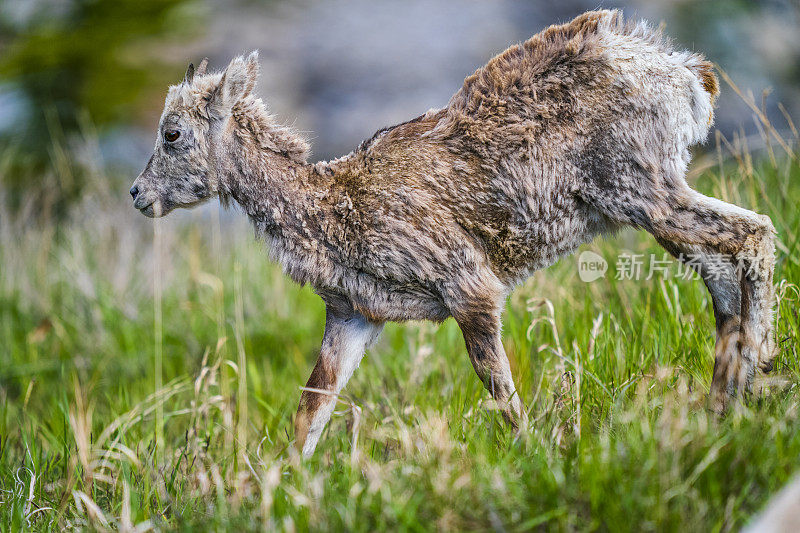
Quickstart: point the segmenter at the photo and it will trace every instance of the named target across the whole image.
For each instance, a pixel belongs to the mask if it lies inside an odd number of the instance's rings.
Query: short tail
[[[714,72],[712,63],[705,61],[700,61],[693,69],[698,76],[704,89],[710,96],[713,103],[719,94],[719,80]]]
[[[713,64],[701,56],[694,54],[686,61],[686,67],[695,75],[696,81],[693,91],[693,105],[692,114],[697,127],[697,137],[694,142],[700,142],[705,139],[714,121],[714,105],[719,94],[719,82],[713,68]]]

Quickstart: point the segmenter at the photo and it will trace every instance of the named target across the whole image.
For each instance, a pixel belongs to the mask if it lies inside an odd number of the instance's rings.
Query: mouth
[[[143,215],[149,218],[155,218],[155,212],[153,207],[153,203],[151,203],[144,207],[138,209]]]
[[[163,203],[157,200],[150,201],[142,199],[137,199],[134,203],[134,207],[138,210],[145,216],[149,218],[158,218],[165,215],[169,209],[165,209]]]

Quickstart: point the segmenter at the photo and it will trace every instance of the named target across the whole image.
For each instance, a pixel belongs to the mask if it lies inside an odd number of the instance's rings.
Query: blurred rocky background
[[[626,17],[642,17],[664,26],[679,46],[702,52],[721,67],[746,95],[750,91],[775,124],[789,129],[779,102],[789,116],[800,117],[800,5],[797,0],[638,0],[605,2],[596,0],[500,1],[251,0],[195,1],[181,0],[0,0],[0,174],[4,207],[57,216],[82,193],[89,177],[101,172],[119,182],[121,195],[149,156],[167,84],[179,82],[189,61],[209,56],[212,68],[223,68],[233,55],[258,48],[262,61],[261,95],[281,120],[305,132],[313,144],[313,160],[342,156],[379,128],[445,105],[465,76],[512,43],[522,41],[552,23],[563,22],[588,9],[603,7],[623,8]],[[725,83],[717,112],[717,126],[725,136],[757,134],[752,109]]]

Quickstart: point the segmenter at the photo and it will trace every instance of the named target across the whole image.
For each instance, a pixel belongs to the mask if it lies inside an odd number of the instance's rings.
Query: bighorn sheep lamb
[[[716,322],[716,357],[710,395],[721,410],[731,398],[749,387],[757,367],[769,371],[775,351],[771,328],[774,230],[769,218],[697,193],[685,181],[690,145],[704,141],[711,125],[718,84],[711,65],[701,55],[673,50],[664,37],[644,22],[627,23],[617,11],[594,11],[548,29],[496,56],[467,78],[445,107],[380,131],[347,156],[329,162],[307,163],[309,144],[289,128],[278,126],[254,91],[259,69],[256,52],[234,59],[223,72],[206,72],[207,59],[195,70],[191,64],[183,81],[169,89],[152,157],[131,188],[135,208],[148,217],[162,216],[176,207],[191,207],[216,196],[224,203],[237,202],[270,246],[272,255],[295,282],[311,284],[326,304],[327,316],[321,351],[306,388],[301,396],[296,419],[296,443],[305,456],[312,454],[340,392],[386,321],[456,319],[475,371],[514,428],[527,422],[501,341],[501,310],[512,287],[582,244],[627,225],[646,230],[672,255],[701,257],[693,266],[710,290]],[[705,267],[714,257],[725,259],[713,269]]]

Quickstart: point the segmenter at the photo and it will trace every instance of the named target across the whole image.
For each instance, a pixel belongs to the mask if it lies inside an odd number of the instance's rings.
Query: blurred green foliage
[[[175,77],[169,54],[159,54],[159,44],[191,38],[202,17],[202,9],[191,0],[76,0],[66,3],[38,2],[34,5],[6,4],[0,11],[0,87],[11,88],[22,97],[18,107],[24,108],[23,119],[0,132],[0,148],[5,154],[2,176],[12,207],[18,207],[23,196],[37,198],[38,203],[48,202],[56,215],[80,193],[87,181],[81,177],[86,172],[74,157],[59,157],[59,152],[88,125],[101,127],[113,125],[134,116],[138,105],[148,97],[161,92],[169,76]]]

